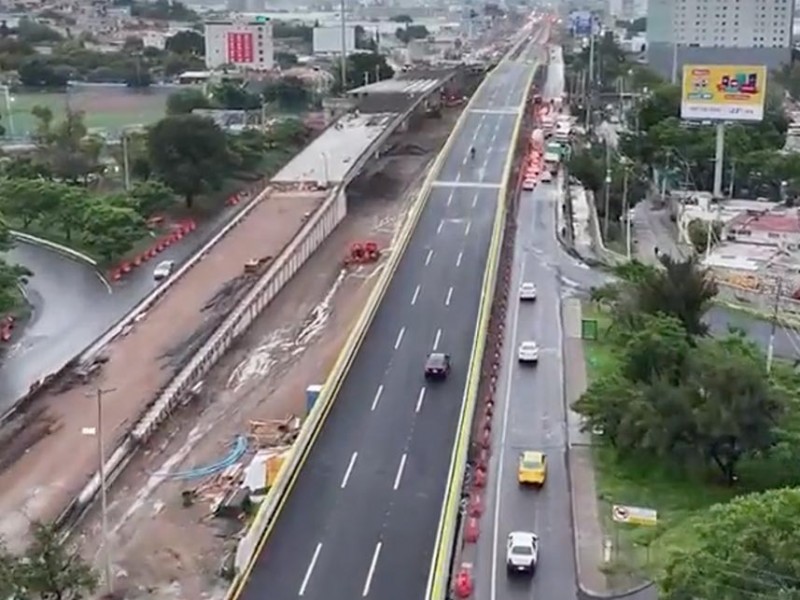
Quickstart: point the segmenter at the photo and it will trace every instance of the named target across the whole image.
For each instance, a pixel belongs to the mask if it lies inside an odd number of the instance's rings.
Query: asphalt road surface
[[[10,408],[16,400],[25,394],[33,383],[56,370],[85,349],[129,312],[156,287],[152,274],[155,264],[162,260],[174,260],[177,266],[181,265],[226,224],[243,205],[226,209],[213,219],[199,225],[193,233],[160,254],[158,259],[133,272],[119,283],[109,285],[102,274],[87,263],[75,260],[37,245],[19,242],[5,255],[8,262],[25,266],[34,273],[24,290],[32,307],[32,317],[0,358],[0,415]]]
[[[421,598],[425,593],[472,345],[483,276],[499,190],[516,116],[513,110],[522,102],[525,76],[533,67],[519,63],[503,64],[490,74],[450,151],[405,254],[320,435],[254,567],[241,598],[251,600],[268,597],[274,600],[302,597],[330,600],[371,597],[383,600]],[[422,377],[426,355],[434,349],[451,354],[453,369],[447,381],[432,383]],[[469,147],[477,147],[476,158],[470,158]]]

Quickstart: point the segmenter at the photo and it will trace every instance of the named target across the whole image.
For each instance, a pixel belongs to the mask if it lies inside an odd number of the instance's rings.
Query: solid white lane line
[[[405,452],[402,456],[394,482],[393,489],[396,491],[399,487],[403,473],[407,458],[407,454]]]
[[[365,583],[363,590],[362,596],[364,597],[368,596],[372,580],[377,563],[381,550],[382,546],[382,542],[378,542],[375,549]]]
[[[471,228],[471,221],[467,221],[467,222],[465,230],[465,236],[468,236]]]
[[[320,553],[322,546],[322,542],[319,542],[316,547],[306,571],[305,575],[302,581],[301,586],[298,593],[299,596],[303,596],[305,592],[311,576],[314,569]]]
[[[428,251],[425,262],[425,266],[428,266],[430,262],[433,255],[433,251],[432,250],[428,250]]]
[[[350,460],[347,468],[344,474],[340,487],[343,489],[346,487],[356,461],[358,454],[357,452],[354,452]]]
[[[450,287],[447,294],[445,301],[445,305],[448,306],[450,305],[453,289],[454,288]]]
[[[420,390],[415,410],[416,413],[419,413],[422,407],[426,391],[426,387],[422,387]]]
[[[397,350],[402,342],[404,335],[405,331],[405,327],[402,327],[398,334],[394,347],[395,350]]]
[[[459,252],[458,257],[457,255],[456,267],[460,267],[463,256],[463,252]]]
[[[441,220],[437,228],[437,234],[441,233],[441,231],[443,227],[444,222],[445,221]]]
[[[372,403],[371,410],[372,412],[376,409],[382,394],[384,388],[382,383],[378,387]]]
[[[433,349],[435,352],[438,348],[441,336],[441,329],[437,329],[434,342],[433,345]]]
[[[478,198],[478,194],[476,193],[473,197],[471,205],[472,208],[475,208],[477,203]]]
[[[499,523],[500,517],[503,479],[502,475],[505,456],[512,391],[512,373],[506,373],[507,384],[504,400],[503,415],[500,433],[500,447],[497,464],[499,466],[495,483],[494,496],[494,511],[492,525],[492,556],[490,584],[490,600],[497,600],[497,582],[499,539]],[[519,309],[518,300],[514,300],[508,308],[512,311],[511,334],[511,348],[515,350],[517,342]],[[525,256],[523,255],[520,267],[520,273],[524,278],[525,268]],[[506,367],[510,372],[513,368],[513,361],[509,361]]]
[[[418,296],[420,292],[420,285],[417,285],[411,300],[411,305],[414,306],[418,298]]]

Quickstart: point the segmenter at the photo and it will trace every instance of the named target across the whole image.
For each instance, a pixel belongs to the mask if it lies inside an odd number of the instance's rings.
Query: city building
[[[739,215],[725,224],[723,235],[726,240],[733,242],[762,245],[777,246],[793,250],[800,249],[800,217],[796,209],[785,210],[762,211],[748,211]]]
[[[714,64],[765,65],[770,69],[776,69],[791,61],[792,33],[795,0],[649,0],[647,11],[647,56],[650,67],[669,79],[674,71],[680,77],[683,64]]]
[[[232,65],[241,69],[261,71],[272,70],[274,66],[274,50],[272,30],[272,23],[267,20],[252,21],[244,19],[229,21],[210,21],[205,23],[205,55],[206,67],[213,70],[226,65]]]

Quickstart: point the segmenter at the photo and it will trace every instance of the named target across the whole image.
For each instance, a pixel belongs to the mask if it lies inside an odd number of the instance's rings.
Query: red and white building
[[[211,21],[205,23],[205,59],[207,68],[213,70],[225,65],[233,65],[244,70],[266,71],[274,69],[274,50],[272,24],[268,21],[242,21]]]
[[[775,210],[759,212],[755,211],[747,211],[737,216],[726,223],[724,234],[725,239],[736,242],[753,244],[777,246],[786,249],[793,250],[800,249],[800,215],[797,209],[786,209],[779,211]]]

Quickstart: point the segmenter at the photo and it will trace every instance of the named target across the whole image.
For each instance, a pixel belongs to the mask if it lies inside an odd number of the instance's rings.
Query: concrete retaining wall
[[[173,410],[201,380],[229,348],[330,234],[346,215],[347,209],[344,188],[340,186],[333,191],[248,293],[231,312],[197,353],[164,390],[111,455],[104,466],[112,481],[118,476],[138,446],[147,440]],[[59,526],[67,526],[84,512],[99,490],[100,481],[99,473],[95,473],[79,495],[62,514],[58,520]]]

